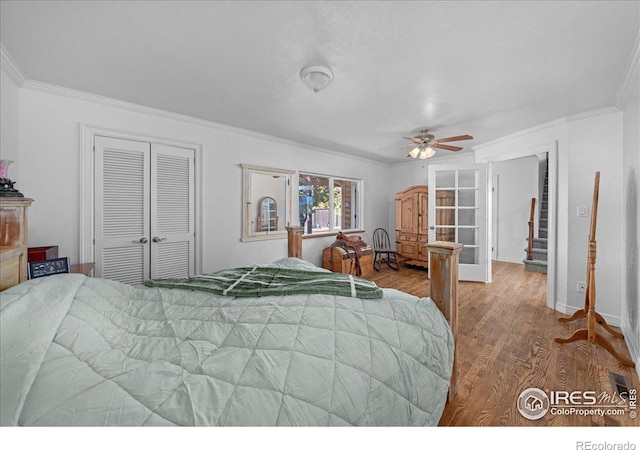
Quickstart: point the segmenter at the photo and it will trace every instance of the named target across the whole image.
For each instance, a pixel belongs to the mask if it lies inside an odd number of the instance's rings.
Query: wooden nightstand
[[[70,273],[75,273],[82,274],[88,276],[89,276],[92,271],[94,267],[94,263],[86,263],[82,264],[70,265]]]

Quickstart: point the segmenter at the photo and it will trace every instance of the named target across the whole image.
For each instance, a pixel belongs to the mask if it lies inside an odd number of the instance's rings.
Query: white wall
[[[598,254],[596,274],[596,284],[598,292],[597,309],[611,325],[620,325],[622,263],[620,258],[623,248],[621,217],[622,216],[622,113],[613,107],[551,122],[492,142],[475,147],[476,160],[480,162],[505,160],[507,154],[511,157],[557,149],[557,170],[556,245],[555,290],[552,300],[558,310],[569,314],[584,306],[584,294],[578,293],[576,288],[577,282],[585,280],[589,229],[589,217],[576,217],[577,205],[591,206],[595,171],[601,171],[600,198],[597,229]]]
[[[8,176],[12,181],[16,182],[15,188],[23,192],[22,188],[23,184],[20,175],[20,158],[19,151],[20,147],[19,134],[19,119],[20,89],[14,82],[5,72],[3,68],[0,72],[0,147],[0,159],[5,159],[13,161],[8,170]]]
[[[568,264],[568,283],[567,304],[574,307],[584,307],[584,294],[578,293],[576,287],[577,282],[586,280],[591,207],[593,195],[595,172],[600,170],[599,202],[598,206],[596,240],[597,244],[596,279],[597,296],[596,305],[598,312],[618,318],[616,325],[619,325],[621,306],[621,294],[622,269],[620,256],[623,252],[622,227],[622,113],[614,113],[587,119],[569,122],[569,192],[568,205],[569,233],[567,242],[570,253]],[[585,217],[577,217],[577,206],[588,206],[589,215]]]
[[[20,115],[21,185],[25,193],[36,200],[29,211],[29,239],[32,246],[58,244],[60,255],[69,256],[73,264],[79,260],[79,180],[80,124],[167,139],[202,144],[203,254],[203,271],[208,272],[227,267],[268,262],[288,255],[286,239],[249,242],[241,242],[242,228],[242,171],[240,163],[329,174],[364,180],[364,223],[368,232],[379,226],[388,227],[387,201],[387,182],[389,170],[387,165],[344,157],[321,151],[310,150],[295,144],[244,133],[200,121],[179,120],[159,114],[147,113],[142,108],[121,106],[118,102],[91,101],[75,94],[65,95],[50,92],[44,88],[31,88],[27,86],[21,90]],[[320,266],[322,249],[330,244],[334,238],[317,238],[303,240],[303,258]]]
[[[621,94],[619,105],[623,112],[622,198],[623,208],[622,233],[624,244],[624,250],[621,254],[622,276],[622,329],[626,341],[636,365],[636,369],[640,376],[640,218],[639,214],[640,208],[640,102],[640,52],[637,41],[635,54],[628,71],[629,77],[626,81],[626,87]]]
[[[526,255],[525,250],[527,244],[526,239],[528,235],[528,224],[530,213],[531,198],[535,198],[538,205],[538,164],[539,160],[537,156],[529,156],[510,160],[493,163],[492,174],[498,177],[498,185],[497,194],[498,204],[493,206],[497,211],[497,223],[493,223],[493,227],[497,227],[497,242],[493,243],[497,251],[496,260],[521,264]],[[538,222],[537,214],[534,222]]]

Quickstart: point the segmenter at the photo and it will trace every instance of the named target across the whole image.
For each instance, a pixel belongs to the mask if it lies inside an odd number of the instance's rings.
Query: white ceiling
[[[438,138],[462,134],[473,134],[474,140],[461,142],[467,153],[471,146],[561,117],[612,105],[640,27],[640,1],[575,2],[285,2],[169,2],[119,2],[1,1],[1,42],[29,79],[158,108],[329,149],[389,162],[405,161],[405,148],[382,152],[378,149],[405,144],[403,138],[427,126]],[[299,79],[299,71],[308,64],[326,63],[336,75],[331,86],[315,95]]]

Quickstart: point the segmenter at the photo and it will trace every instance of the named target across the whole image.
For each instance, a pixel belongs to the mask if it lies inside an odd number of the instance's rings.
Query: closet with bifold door
[[[131,284],[140,284],[149,278],[179,278],[193,276],[195,263],[194,190],[194,174],[195,154],[194,150],[155,143],[102,136],[95,136],[94,144],[95,160],[94,186],[95,204],[95,222],[94,226],[95,246],[95,276]]]

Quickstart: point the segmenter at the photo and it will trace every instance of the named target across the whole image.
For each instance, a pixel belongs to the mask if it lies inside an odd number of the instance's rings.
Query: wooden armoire
[[[425,245],[428,241],[428,230],[429,226],[428,213],[428,201],[429,195],[427,186],[417,185],[396,193],[396,249],[401,260],[408,264],[420,266],[428,268],[428,254]],[[455,242],[455,230],[452,226],[455,222],[455,212],[453,208],[455,204],[455,192],[451,190],[437,190],[436,194],[435,241]]]
[[[396,193],[396,248],[398,255],[405,263],[424,267],[428,268],[428,254],[425,245],[428,241],[428,187],[419,185],[410,187],[402,191]]]

